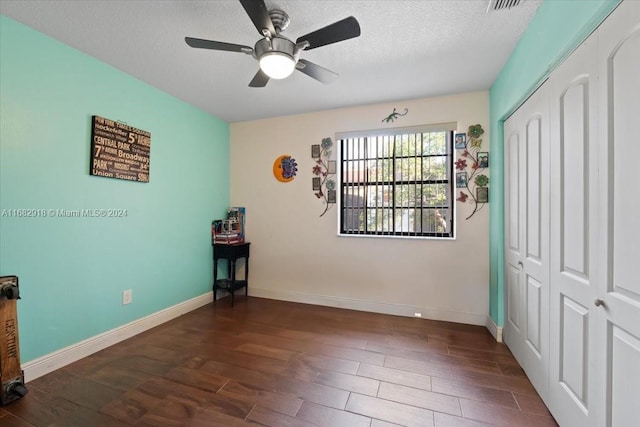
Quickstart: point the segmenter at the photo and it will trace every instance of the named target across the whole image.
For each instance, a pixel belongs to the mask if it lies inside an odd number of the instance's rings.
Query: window
[[[456,123],[408,129],[404,128],[364,132],[354,132],[338,134],[340,157],[340,182],[341,188],[340,211],[340,235],[422,236],[453,238],[453,211],[454,207],[452,174],[453,162],[453,133]]]

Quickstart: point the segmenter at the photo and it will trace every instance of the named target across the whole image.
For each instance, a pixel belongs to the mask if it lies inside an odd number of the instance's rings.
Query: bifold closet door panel
[[[599,28],[599,49],[598,54],[601,107],[599,114],[599,136],[602,146],[599,156],[600,175],[598,228],[600,245],[598,257],[601,263],[599,278],[598,313],[604,318],[601,324],[603,334],[597,363],[604,377],[604,400],[610,404],[603,413],[603,421],[598,425],[615,426],[637,426],[640,415],[639,399],[640,393],[640,284],[638,244],[640,240],[640,198],[637,194],[640,159],[639,125],[640,111],[640,2],[627,0],[623,2]]]
[[[548,238],[549,162],[549,108],[546,84],[543,84],[505,123],[505,234],[506,320],[504,333],[505,341],[526,372],[540,395],[545,399],[547,391],[549,336]]]
[[[597,234],[598,128],[597,34],[593,34],[549,78],[551,108],[550,126],[551,132],[550,176],[552,184],[550,190],[550,337],[549,408],[561,425],[594,425],[594,408],[597,404],[599,381],[593,359],[597,350],[597,308],[593,303],[597,295]]]

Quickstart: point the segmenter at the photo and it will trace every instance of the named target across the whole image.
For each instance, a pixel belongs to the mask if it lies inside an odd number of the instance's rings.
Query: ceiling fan
[[[194,48],[239,52],[251,55],[259,61],[260,69],[249,84],[250,87],[264,87],[270,79],[282,79],[287,77],[296,69],[309,76],[323,83],[328,84],[339,75],[310,61],[299,58],[301,52],[360,36],[360,27],[358,21],[352,16],[346,18],[300,37],[294,42],[281,35],[290,22],[288,15],[283,11],[278,9],[268,10],[263,0],[239,0],[248,15],[262,37],[253,48],[248,46],[216,41],[185,37],[186,44]]]

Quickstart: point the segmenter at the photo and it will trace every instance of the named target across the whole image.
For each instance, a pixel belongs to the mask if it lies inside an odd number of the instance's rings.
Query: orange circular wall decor
[[[293,180],[297,172],[297,164],[293,158],[289,155],[280,155],[275,161],[273,165],[273,173],[276,179],[281,182],[289,182]]]

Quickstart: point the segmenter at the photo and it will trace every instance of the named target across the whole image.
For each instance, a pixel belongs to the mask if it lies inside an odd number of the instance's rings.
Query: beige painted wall
[[[247,210],[247,237],[251,244],[249,295],[410,316],[419,311],[426,318],[486,325],[489,299],[488,206],[466,221],[472,205],[456,203],[457,231],[455,240],[447,240],[337,236],[337,205],[320,218],[324,207],[312,190],[312,169],[311,146],[330,136],[333,141],[337,132],[452,122],[457,122],[459,131],[466,131],[469,125],[480,123],[487,130],[489,122],[489,92],[476,92],[464,94],[365,106],[262,120],[232,123],[230,127],[231,155],[231,202],[233,206],[245,206]],[[298,162],[298,174],[292,182],[282,184],[273,177],[273,161],[282,154],[291,155]],[[402,112],[406,106],[410,113],[392,123],[380,122],[395,108]],[[488,151],[489,134],[485,133],[483,147]]]

